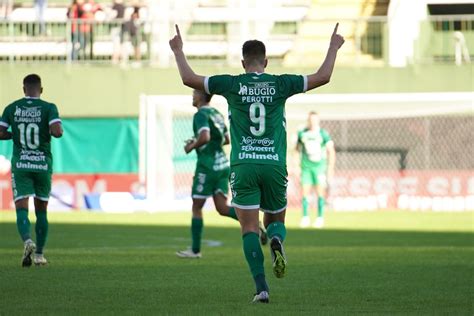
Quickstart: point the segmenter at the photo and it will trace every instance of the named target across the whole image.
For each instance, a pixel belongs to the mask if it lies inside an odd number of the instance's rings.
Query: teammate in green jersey
[[[39,99],[43,90],[40,77],[34,73],[24,77],[23,84],[24,98],[17,100],[6,107],[0,120],[0,139],[4,140],[13,139],[12,171],[12,186],[17,218],[17,227],[24,244],[24,251],[22,259],[22,267],[30,267],[33,261],[36,265],[44,265],[48,263],[43,254],[43,249],[46,242],[48,231],[47,208],[51,187],[52,166],[53,162],[50,146],[51,136],[58,138],[62,136],[63,132],[61,122],[56,105]],[[34,202],[36,218],[35,230],[36,236],[36,245],[31,238],[30,223],[28,216],[28,200],[30,196],[34,196]],[[7,130],[11,127],[11,131]]]
[[[177,256],[184,258],[201,258],[201,239],[203,227],[203,220],[202,209],[207,199],[212,196],[216,208],[219,214],[223,216],[227,216],[237,220],[237,216],[234,208],[227,205],[228,182],[229,170],[229,162],[223,150],[223,145],[229,144],[229,135],[222,114],[208,104],[213,96],[202,91],[194,90],[192,105],[197,108],[197,112],[193,118],[193,124],[194,138],[188,140],[184,148],[187,154],[195,150],[198,158],[192,188],[192,218],[191,225],[192,245],[191,249],[176,252]]]
[[[310,217],[308,213],[308,207],[309,205],[308,198],[313,188],[318,197],[317,201],[318,215],[312,227],[321,228],[324,226],[324,212],[325,200],[327,196],[327,186],[330,183],[334,173],[335,155],[334,143],[331,139],[328,132],[320,127],[320,118],[317,112],[311,111],[308,116],[308,126],[304,129],[298,132],[297,150],[300,154],[301,158],[301,176],[303,216],[300,223],[301,228],[310,226]]]
[[[245,73],[240,75],[223,75],[207,77],[196,74],[189,65],[183,52],[183,42],[177,25],[176,34],[169,43],[174,54],[183,83],[187,86],[212,94],[224,95],[228,102],[232,151],[230,160],[231,166],[230,183],[232,191],[232,204],[235,208],[241,225],[244,254],[255,282],[257,292],[252,302],[269,303],[269,289],[266,281],[263,264],[264,258],[258,237],[259,227],[259,210],[264,211],[264,222],[270,242],[270,252],[272,256],[273,271],[277,278],[285,276],[287,263],[282,244],[286,236],[285,217],[287,202],[286,193],[287,181],[286,158],[286,123],[284,108],[286,99],[297,93],[302,93],[328,83],[332,74],[338,49],[343,45],[345,39],[337,33],[338,24],[336,23],[325,60],[318,71],[306,76],[296,75],[272,75],[264,73],[267,63],[265,47],[262,42],[255,40],[245,42],[242,49],[243,58],[242,63]]]

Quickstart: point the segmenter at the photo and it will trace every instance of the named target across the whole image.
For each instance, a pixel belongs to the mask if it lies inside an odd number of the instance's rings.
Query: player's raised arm
[[[183,43],[182,39],[178,25],[175,25],[176,29],[176,34],[169,42],[170,47],[174,54],[175,58],[183,84],[189,87],[203,91],[204,91],[204,84],[205,76],[196,75],[188,63],[183,51]]]
[[[324,61],[316,73],[307,76],[308,80],[308,90],[313,89],[328,83],[330,80],[333,70],[338,50],[344,44],[344,39],[341,35],[337,34],[338,27],[339,23],[337,23],[332,34],[328,51]]]

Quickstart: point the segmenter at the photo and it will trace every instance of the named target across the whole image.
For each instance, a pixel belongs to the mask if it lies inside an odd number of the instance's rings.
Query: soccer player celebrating
[[[227,99],[229,111],[231,142],[232,147],[230,160],[231,166],[230,182],[232,193],[232,204],[235,208],[241,227],[244,253],[256,286],[256,294],[252,302],[269,303],[269,291],[264,272],[264,256],[258,239],[259,227],[259,210],[264,211],[264,222],[270,242],[273,270],[276,277],[281,279],[285,275],[287,262],[282,245],[286,237],[285,218],[287,203],[286,135],[285,102],[292,95],[310,90],[328,83],[332,74],[338,50],[345,41],[337,32],[338,24],[336,23],[325,60],[317,72],[306,76],[298,75],[271,75],[264,72],[267,65],[266,50],[262,42],[255,40],[244,42],[242,50],[243,58],[242,63],[245,73],[240,75],[221,75],[206,77],[196,74],[189,65],[183,52],[183,42],[177,25],[176,34],[169,43],[175,57],[182,80],[185,85],[207,93],[223,95]]]
[[[310,226],[310,217],[308,213],[308,196],[313,188],[318,196],[317,205],[318,212],[313,227],[321,229],[324,225],[324,210],[327,186],[330,182],[334,173],[335,157],[335,153],[334,144],[330,137],[328,132],[320,127],[320,118],[317,112],[311,111],[308,116],[308,126],[304,129],[298,132],[297,152],[300,152],[301,160],[301,172],[302,200],[303,216],[300,224],[301,228]]]
[[[51,188],[52,166],[52,156],[50,146],[51,136],[58,138],[62,136],[63,132],[61,122],[56,105],[40,99],[43,90],[40,77],[34,73],[24,77],[23,84],[24,98],[17,100],[6,107],[0,120],[0,139],[4,140],[13,139],[12,172],[12,186],[17,218],[17,225],[19,233],[24,243],[24,250],[22,260],[22,267],[30,267],[33,261],[36,265],[46,265],[47,261],[43,254],[43,250],[45,245],[48,233],[47,206]],[[34,203],[36,218],[35,230],[36,234],[36,244],[32,241],[30,231],[30,222],[28,218],[28,200],[30,196],[34,196]],[[11,126],[11,132],[6,130]]]
[[[187,141],[184,149],[187,154],[195,149],[198,157],[192,188],[192,218],[191,225],[192,245],[191,249],[176,252],[177,256],[184,258],[201,258],[201,239],[203,227],[203,220],[202,209],[208,197],[213,196],[215,206],[220,215],[238,219],[234,208],[227,205],[228,182],[229,172],[229,162],[223,150],[223,145],[229,144],[229,135],[222,114],[216,109],[208,105],[212,96],[202,91],[194,90],[192,105],[197,108],[197,112],[193,118],[193,122],[194,138]]]

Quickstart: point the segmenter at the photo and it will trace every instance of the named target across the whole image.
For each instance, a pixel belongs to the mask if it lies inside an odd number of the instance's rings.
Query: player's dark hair
[[[266,55],[266,49],[264,43],[260,41],[256,40],[249,40],[244,43],[242,49],[242,55],[245,62],[249,64],[258,63],[263,65],[265,61]]]
[[[309,116],[316,115],[320,116],[319,115],[319,112],[317,111],[310,111],[309,114]]]
[[[23,83],[24,87],[28,89],[37,88],[37,89],[41,88],[42,84],[41,83],[41,78],[36,74],[29,74],[23,79]]]
[[[196,89],[195,91],[200,94],[206,103],[209,103],[211,100],[213,95],[212,94],[208,94],[204,91],[198,90]]]

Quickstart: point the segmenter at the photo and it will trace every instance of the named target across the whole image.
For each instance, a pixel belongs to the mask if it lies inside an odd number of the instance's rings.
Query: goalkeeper
[[[301,173],[302,201],[303,215],[300,224],[301,227],[310,227],[310,217],[308,213],[309,202],[308,197],[313,189],[317,195],[317,206],[318,212],[313,227],[321,229],[324,225],[324,213],[325,201],[327,197],[327,186],[331,181],[334,173],[335,157],[336,159],[334,144],[330,137],[329,133],[324,129],[320,128],[320,121],[319,114],[313,111],[308,114],[308,126],[304,129],[298,132],[297,150],[300,154],[301,158]]]

